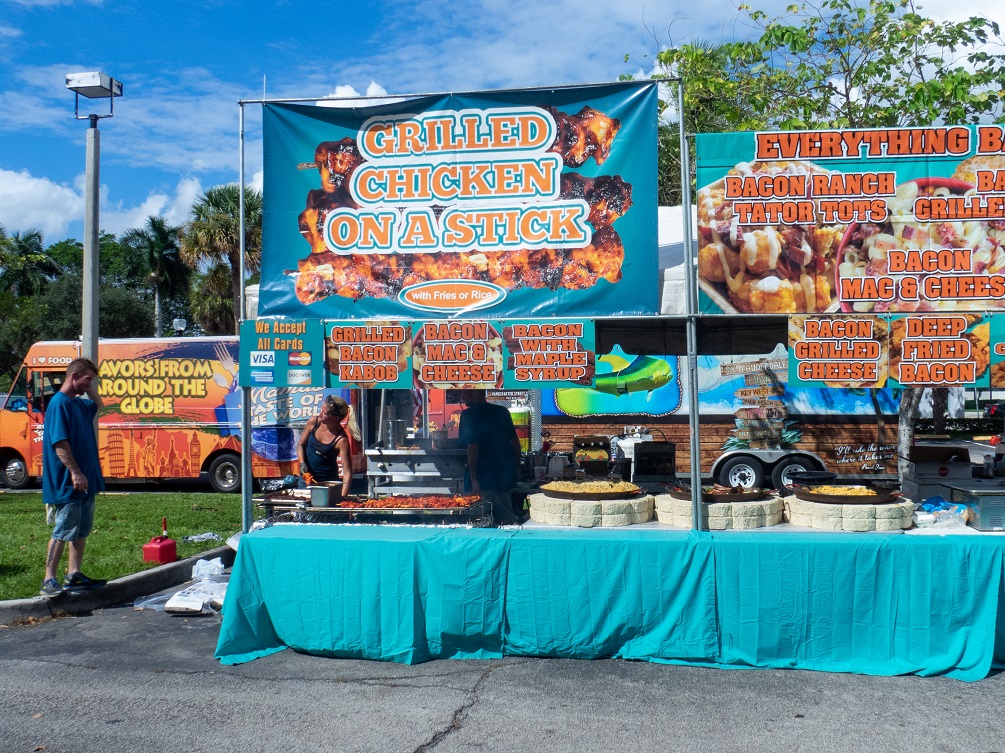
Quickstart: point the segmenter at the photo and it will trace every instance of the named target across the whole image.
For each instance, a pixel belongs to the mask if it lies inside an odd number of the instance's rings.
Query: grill
[[[663,482],[676,477],[675,456],[675,444],[667,441],[653,441],[651,442],[639,442],[634,445],[634,459],[632,477],[633,482]]]
[[[611,457],[610,438],[604,435],[578,435],[573,438],[573,459],[579,467],[583,468],[588,476],[606,476],[609,470]]]

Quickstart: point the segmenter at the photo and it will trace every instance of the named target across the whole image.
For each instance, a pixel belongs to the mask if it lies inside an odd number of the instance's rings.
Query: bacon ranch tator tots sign
[[[1005,309],[1005,127],[997,125],[698,135],[698,268],[704,313],[743,313],[830,314],[979,312]],[[861,381],[874,381],[863,372]]]
[[[343,319],[541,315],[557,310],[573,315],[655,314],[657,307],[656,168],[656,86],[651,83],[626,83],[584,88],[426,97],[366,109],[270,104],[264,108],[265,172],[261,305],[262,315]]]

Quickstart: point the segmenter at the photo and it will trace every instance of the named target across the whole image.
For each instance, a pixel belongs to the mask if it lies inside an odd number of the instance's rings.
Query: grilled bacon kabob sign
[[[288,105],[266,105],[265,213],[261,307],[264,315],[306,315],[327,318],[499,317],[534,314],[592,315],[656,313],[655,86],[628,84],[554,91],[498,94],[424,99],[373,108],[342,109]]]

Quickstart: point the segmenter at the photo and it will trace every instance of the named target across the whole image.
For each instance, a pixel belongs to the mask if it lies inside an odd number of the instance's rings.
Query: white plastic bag
[[[192,572],[192,578],[196,580],[207,578],[211,576],[220,575],[224,573],[225,568],[220,557],[210,560],[200,559],[194,564]]]

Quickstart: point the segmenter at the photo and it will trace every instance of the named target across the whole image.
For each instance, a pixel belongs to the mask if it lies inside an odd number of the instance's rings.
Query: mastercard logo
[[[302,351],[293,351],[288,354],[288,363],[292,366],[308,366],[311,362],[311,353]]]

